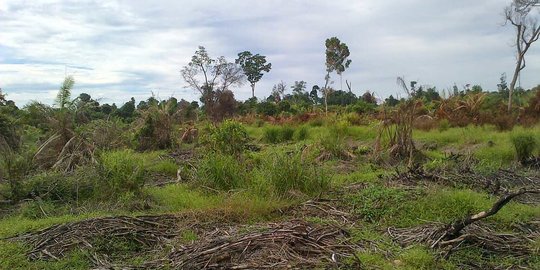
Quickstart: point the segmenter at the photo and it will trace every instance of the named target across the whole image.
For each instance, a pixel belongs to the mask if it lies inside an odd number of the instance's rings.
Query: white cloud
[[[232,61],[239,51],[248,50],[267,55],[274,68],[257,86],[256,93],[259,97],[267,96],[273,84],[282,80],[290,85],[296,80],[306,80],[310,85],[322,83],[324,76],[324,39],[336,35],[349,45],[353,62],[350,69],[344,73],[344,79],[351,81],[357,94],[369,89],[383,96],[396,93],[395,77],[399,75],[443,88],[470,83],[494,89],[502,72],[511,73],[513,62],[512,29],[503,27],[502,10],[509,0],[450,1],[402,0],[385,1],[371,0],[360,1],[348,0],[324,1],[293,0],[249,1],[174,1],[170,0],[152,1],[96,0],[74,1],[65,0],[35,1],[3,0],[0,4],[0,85],[18,104],[38,98],[51,103],[51,94],[60,84],[66,71],[76,77],[76,91],[84,91],[106,102],[122,103],[132,96],[139,100],[147,98],[152,91],[164,98],[174,94],[178,98],[197,100],[195,92],[185,88],[179,73],[180,68],[188,62],[198,45],[204,45],[213,56],[224,55]],[[540,49],[536,46],[529,51],[528,66],[522,77],[523,86],[531,87],[538,83],[536,75],[540,70]],[[237,98],[244,99],[250,96],[249,86],[245,86],[235,90]]]

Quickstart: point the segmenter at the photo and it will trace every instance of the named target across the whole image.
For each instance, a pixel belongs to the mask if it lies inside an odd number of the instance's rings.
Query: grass
[[[269,154],[263,162],[258,172],[258,178],[259,190],[265,190],[278,196],[283,197],[291,196],[295,192],[299,192],[310,195],[314,195],[328,189],[330,182],[330,176],[322,169],[314,165],[309,161],[303,159],[300,152],[288,154],[278,152],[274,152]]]
[[[235,157],[225,154],[213,153],[205,156],[200,162],[198,170],[198,180],[202,183],[216,189],[227,191],[244,187],[248,184],[248,180],[245,168]]]
[[[157,208],[161,211],[168,212],[176,212],[186,210],[198,210],[216,207],[223,201],[218,195],[206,194],[200,191],[194,189],[185,184],[174,184],[161,187],[150,187],[144,190],[152,199],[157,204]]]
[[[0,241],[0,269],[19,269],[38,270],[75,269],[90,269],[91,265],[86,254],[83,252],[72,252],[62,259],[58,261],[30,261],[26,258],[26,254],[29,249],[22,244],[3,241]]]
[[[369,222],[400,227],[408,227],[423,224],[427,221],[446,223],[462,218],[468,215],[489,209],[497,199],[484,194],[469,190],[433,187],[423,191],[407,191],[397,188],[386,187],[379,185],[373,185],[348,198],[356,213]],[[525,222],[534,218],[540,217],[540,208],[534,206],[511,202],[498,213],[488,219],[503,227],[508,227],[515,222]]]
[[[143,201],[148,202],[150,209],[130,211],[125,207],[114,210],[101,204],[120,202],[102,202],[97,206],[95,201],[82,202],[82,207],[72,209],[73,205],[60,202],[45,202],[40,205],[50,216],[42,216],[36,203],[30,203],[0,219],[0,238],[55,225],[89,218],[123,214],[127,215],[171,213],[176,214],[190,213],[195,217],[220,222],[254,223],[284,218],[279,211],[299,202],[323,195],[331,188],[339,189],[353,183],[363,183],[366,187],[344,197],[343,201],[352,207],[355,215],[361,219],[356,227],[350,228],[352,240],[358,242],[371,241],[387,253],[364,251],[356,253],[366,269],[453,269],[463,261],[478,261],[492,266],[519,263],[516,259],[484,257],[479,248],[462,249],[448,260],[437,260],[432,252],[422,247],[401,248],[390,240],[382,230],[388,226],[403,227],[417,226],[432,221],[446,223],[489,208],[498,199],[487,194],[466,189],[437,186],[424,186],[408,189],[388,185],[380,176],[389,173],[393,168],[371,163],[368,152],[347,163],[344,171],[342,161],[335,159],[316,164],[313,159],[317,151],[306,150],[301,146],[320,143],[322,137],[328,139],[330,144],[338,142],[336,152],[342,149],[344,141],[355,141],[364,146],[372,145],[377,134],[377,124],[351,126],[348,122],[326,120],[303,125],[277,126],[270,125],[244,126],[248,136],[256,142],[265,141],[272,145],[261,144],[259,152],[244,151],[241,156],[222,154],[203,155],[201,160],[194,160],[193,174],[197,178],[187,183],[170,184],[160,187],[152,186],[152,175],[161,174],[172,178],[176,176],[178,164],[163,151],[141,153],[127,150],[101,152],[101,159],[109,181],[122,183],[114,187],[125,191],[128,181],[138,181],[139,174],[143,175],[145,186],[140,185],[139,193],[124,192],[118,196],[118,200],[133,204]],[[414,130],[414,138],[419,144],[428,143],[437,146],[421,150],[429,160],[423,165],[430,170],[452,165],[445,160],[446,152],[469,153],[481,162],[473,169],[484,171],[490,171],[515,165],[517,153],[512,138],[524,133],[535,135],[540,133],[540,126],[529,128],[516,127],[513,132],[499,132],[493,126],[459,128],[444,128],[427,131]],[[29,262],[24,255],[28,248],[23,245],[0,240],[0,269],[87,269],[91,267],[85,253],[76,252],[57,262]],[[540,217],[539,207],[510,202],[499,213],[485,220],[506,231],[516,222],[524,222]],[[183,242],[192,243],[199,237],[195,231],[185,229],[180,235]],[[318,217],[309,217],[309,221],[327,225],[331,221]],[[115,250],[130,249],[129,243],[117,243]],[[530,245],[539,250],[540,242],[536,241]],[[5,185],[0,185],[0,190],[5,190]]]

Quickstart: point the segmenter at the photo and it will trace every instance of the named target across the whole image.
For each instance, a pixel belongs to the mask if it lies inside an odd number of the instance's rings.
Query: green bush
[[[29,153],[18,153],[10,150],[0,151],[0,180],[4,180],[8,184],[9,188],[9,194],[6,194],[11,200],[16,201],[22,199],[26,196],[25,192],[23,188],[23,180],[29,172],[32,166],[32,155],[29,155]]]
[[[139,192],[143,185],[144,185],[146,172],[144,169],[144,161],[136,156],[136,154],[131,150],[119,150],[121,151],[103,152],[100,156],[100,161],[102,172],[102,177],[110,191],[117,193],[130,192]]]
[[[354,112],[358,114],[362,114],[372,112],[376,110],[377,105],[373,103],[369,103],[363,100],[359,100],[354,104],[350,106],[346,107],[349,112]]]
[[[243,167],[233,156],[215,153],[217,154],[209,154],[204,157],[199,164],[198,171],[198,177],[201,182],[213,188],[221,190],[231,190],[243,187],[246,183],[246,175]]]
[[[511,137],[511,140],[515,149],[517,157],[519,161],[524,161],[531,157],[538,146],[538,143],[533,135],[528,133],[520,133],[522,134],[517,134]]]
[[[266,157],[263,161],[260,169],[261,177],[271,185],[270,189],[279,196],[288,196],[293,191],[298,191],[310,195],[314,195],[328,188],[330,182],[330,178],[323,169],[316,165],[312,162],[302,159],[301,153],[290,154],[280,153],[273,153]]]
[[[69,202],[91,198],[94,194],[94,191],[96,187],[97,173],[95,169],[90,167],[85,167],[77,169],[73,174],[67,175],[57,172],[44,172],[27,178],[24,184],[25,198],[31,198],[38,197],[42,200],[47,201],[54,201]]]
[[[214,127],[210,129],[210,134],[207,140],[212,150],[225,154],[230,155],[234,155],[238,156],[243,152],[249,139],[246,129],[243,125],[233,120],[226,120],[218,127]]]

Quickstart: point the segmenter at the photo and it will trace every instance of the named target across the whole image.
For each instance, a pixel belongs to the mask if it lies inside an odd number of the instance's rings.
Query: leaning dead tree
[[[497,233],[489,223],[477,222],[497,214],[505,205],[513,200],[526,194],[531,194],[536,195],[540,194],[540,189],[531,189],[523,188],[517,191],[508,192],[497,200],[490,208],[475,214],[467,216],[448,224],[432,223],[416,227],[408,228],[388,228],[388,234],[402,246],[409,246],[419,244],[424,244],[434,249],[438,249],[444,251],[441,255],[447,257],[457,248],[469,245],[478,246],[487,252],[504,255],[527,256],[533,251],[530,245],[531,241],[535,241],[538,236],[538,227],[530,227],[526,224],[516,226],[516,232],[512,233],[507,232],[503,233]]]
[[[540,5],[540,0],[514,0],[512,4],[505,8],[505,16],[506,22],[511,24],[515,27],[516,31],[515,43],[516,47],[516,65],[509,88],[508,111],[510,111],[512,106],[512,96],[521,71],[526,67],[525,56],[532,44],[538,40],[540,36],[540,26],[538,20],[539,13],[537,9]]]
[[[454,242],[458,242],[465,239],[468,236],[465,234],[461,234],[462,230],[466,227],[478,221],[494,215],[497,213],[507,204],[513,199],[519,196],[529,193],[540,194],[540,189],[528,190],[530,189],[521,189],[518,191],[506,194],[493,204],[491,208],[476,214],[468,216],[460,220],[458,220],[449,225],[445,232],[441,238],[446,241],[439,243],[442,244],[448,244]]]

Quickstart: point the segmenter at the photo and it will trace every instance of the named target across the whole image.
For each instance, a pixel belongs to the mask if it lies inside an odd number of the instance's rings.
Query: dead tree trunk
[[[507,204],[513,199],[521,195],[528,193],[540,194],[540,189],[532,190],[522,189],[516,192],[509,193],[500,198],[490,209],[467,217],[463,219],[456,221],[449,225],[444,234],[442,238],[445,242],[455,242],[451,240],[459,238],[463,229],[469,225],[480,220],[496,214]]]
[[[521,71],[525,68],[526,64],[525,60],[525,56],[531,45],[539,39],[540,35],[540,27],[538,23],[538,20],[532,17],[534,15],[529,16],[532,8],[539,5],[538,0],[517,0],[505,9],[505,15],[506,21],[511,23],[516,29],[516,38],[515,42],[516,46],[516,65],[511,83],[510,84],[509,88],[508,111],[510,112],[512,107],[512,96]]]

